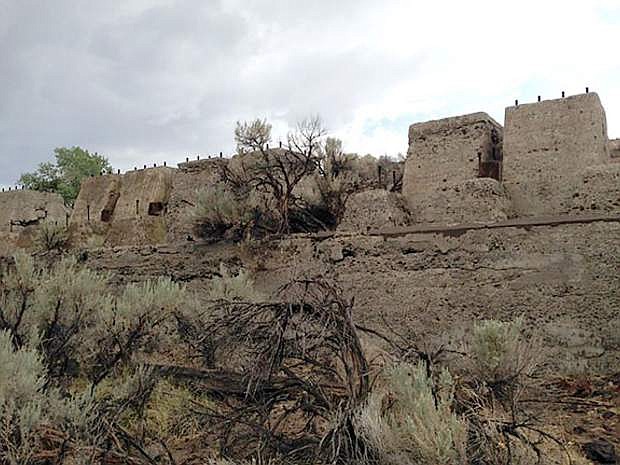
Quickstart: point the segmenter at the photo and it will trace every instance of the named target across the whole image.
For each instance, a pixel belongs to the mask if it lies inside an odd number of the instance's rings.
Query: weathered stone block
[[[111,227],[106,242],[110,245],[156,244],[166,242],[166,221],[165,216],[172,187],[174,170],[170,168],[151,168],[151,169],[129,172],[123,176],[120,188],[120,195],[115,207]]]
[[[193,213],[196,204],[199,191],[206,186],[213,185],[220,181],[222,169],[227,165],[229,159],[215,158],[179,164],[179,169],[173,175],[172,187],[166,217],[168,242],[185,241],[187,237],[195,235]]]
[[[122,175],[108,175],[86,178],[82,183],[78,197],[75,202],[70,222],[70,231],[72,242],[76,245],[86,244],[90,238],[96,236],[103,241],[110,228],[117,202],[120,196],[120,190]]]
[[[502,179],[502,147],[503,131],[500,125],[484,112],[411,125],[409,131],[409,149],[403,180],[403,193],[416,223],[432,222],[451,223],[462,221],[489,221],[493,219],[505,219],[510,209],[510,202],[502,188],[491,178]],[[478,177],[486,181],[475,182]]]
[[[504,175],[505,183],[520,216],[536,216],[548,214],[564,213],[569,187],[587,167],[609,162],[608,142],[605,112],[597,94],[591,93],[566,98],[516,106],[508,107],[505,114],[504,147]]]
[[[38,231],[45,222],[54,223],[60,226],[65,226],[70,210],[64,204],[63,198],[59,194],[27,190],[16,190],[0,193],[0,236],[2,240],[0,244],[0,255],[6,255],[14,253],[16,248],[27,248],[31,247]]]
[[[417,195],[433,191],[449,183],[455,183],[478,177],[481,162],[502,161],[502,127],[486,113],[473,114],[414,124],[409,127],[409,147],[403,181],[403,194],[410,204],[415,204]]]
[[[165,217],[172,187],[174,169],[161,167],[129,172],[123,175],[108,175],[85,179],[82,184],[71,220],[70,230],[72,242],[76,245],[85,245],[93,241],[107,246],[122,245],[154,244],[166,241],[166,221]]]

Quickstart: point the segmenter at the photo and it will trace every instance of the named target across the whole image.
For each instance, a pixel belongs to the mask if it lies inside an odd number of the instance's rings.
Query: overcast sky
[[[342,138],[348,151],[381,155],[407,151],[407,126],[414,122],[484,110],[503,123],[503,109],[517,98],[522,101],[558,97],[563,89],[569,94],[580,93],[587,86],[598,92],[606,106],[610,137],[620,137],[620,0],[424,0],[281,0],[0,0],[0,185],[13,184],[22,172],[34,169],[38,163],[51,159],[54,147],[77,145],[106,155],[115,167],[124,169],[155,162],[177,163],[189,155],[232,152],[234,122],[263,116],[273,122],[276,139],[286,133],[287,127],[306,115],[320,114],[331,134]]]

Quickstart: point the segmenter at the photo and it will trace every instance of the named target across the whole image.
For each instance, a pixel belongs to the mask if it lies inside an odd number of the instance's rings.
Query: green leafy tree
[[[72,205],[77,197],[82,180],[87,177],[98,175],[103,171],[111,171],[112,167],[106,157],[96,153],[92,154],[77,146],[71,148],[61,147],[54,150],[56,162],[41,163],[35,172],[23,174],[20,178],[19,183],[27,188],[41,191],[56,192],[62,195],[67,204]]]

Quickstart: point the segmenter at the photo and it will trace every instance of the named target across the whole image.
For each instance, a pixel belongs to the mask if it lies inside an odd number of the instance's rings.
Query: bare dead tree
[[[302,179],[312,173],[317,167],[326,131],[319,116],[303,120],[297,124],[296,129],[287,135],[287,144],[281,148],[269,148],[268,145],[271,140],[271,126],[264,120],[257,119],[251,122],[237,123],[235,138],[240,153],[247,151],[252,152],[244,155],[239,169],[225,167],[225,179],[238,188],[259,190],[271,194],[275,200],[279,216],[278,233],[290,232],[290,210],[299,200],[294,191]]]

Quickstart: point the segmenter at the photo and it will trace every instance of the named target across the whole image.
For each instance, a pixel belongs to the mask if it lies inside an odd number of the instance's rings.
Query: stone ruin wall
[[[381,190],[362,192],[352,196],[338,232],[356,233],[424,224],[494,223],[517,217],[540,217],[567,214],[619,212],[620,162],[620,140],[607,141],[605,113],[597,94],[591,93],[576,96],[507,108],[505,129],[484,112],[414,124],[409,128],[409,148],[403,176],[402,195]],[[70,221],[70,231],[75,246],[121,246],[170,243],[191,239],[194,233],[193,210],[200,187],[218,182],[220,178],[220,167],[229,160],[213,158],[179,164],[179,169],[165,167],[137,170],[121,175],[107,175],[85,179]],[[16,225],[36,219],[46,209],[32,203],[37,193],[6,193],[4,199],[14,198],[10,212],[5,205],[0,213],[0,222],[6,230],[10,216],[16,216]],[[11,232],[11,244],[31,244],[32,228],[22,228],[30,232]],[[50,214],[58,221],[66,221],[67,210],[63,208],[62,212]],[[46,196],[46,202],[59,206],[61,200]]]
[[[163,242],[165,238],[165,223],[162,217],[164,208],[167,203],[171,184],[172,168],[151,168],[143,170],[138,170],[121,175],[107,175],[86,179],[83,183],[70,221],[70,233],[75,245],[96,246],[107,246],[145,244]]]
[[[409,130],[409,147],[403,182],[403,195],[408,203],[413,223],[455,223],[475,221],[491,222],[507,219],[511,214],[511,205],[501,184],[503,155],[502,150],[503,128],[485,112],[413,124]],[[480,174],[491,177],[479,179]]]
[[[537,216],[576,213],[585,209],[592,209],[592,205],[584,205],[580,197],[599,188],[605,189],[604,185],[617,177],[611,172],[609,181],[598,175],[599,183],[588,183],[589,170],[594,169],[610,162],[605,111],[597,94],[589,93],[565,98],[509,107],[506,109],[504,139],[505,169],[505,184],[519,216]],[[613,203],[616,199],[606,199]]]
[[[409,142],[408,161],[405,168],[403,192],[406,197],[417,193],[425,193],[442,187],[448,183],[455,183],[477,177],[480,161],[501,160],[502,134],[502,127],[484,112],[449,118],[411,125],[409,129]]]
[[[193,237],[195,233],[194,229],[193,210],[196,204],[198,193],[202,187],[215,184],[221,180],[220,170],[228,163],[229,159],[219,158],[212,158],[179,164],[179,169],[173,173],[173,182],[166,215],[167,229],[167,242],[185,241],[189,237]]]
[[[0,193],[0,255],[10,255],[17,248],[29,249],[33,246],[38,232],[46,222],[61,226],[67,226],[70,210],[64,206],[63,198],[58,194],[28,190],[12,190]]]
[[[217,182],[218,178],[217,166],[227,162],[223,159],[209,159],[180,164],[179,169],[163,167],[131,171],[123,175],[107,175],[85,179],[81,188],[70,223],[70,233],[76,246],[121,246],[159,244],[184,240],[193,235],[192,209],[195,205],[198,192],[202,186]]]
[[[445,224],[474,222],[490,223],[516,217],[540,217],[573,214],[600,214],[620,211],[620,164],[612,163],[620,153],[620,141],[608,141],[605,112],[598,96],[594,92],[560,99],[515,106],[507,108],[504,129],[483,113],[411,125],[409,135],[409,155],[406,163],[403,194],[409,205],[414,223],[440,222]],[[500,139],[502,148],[489,156],[488,141]],[[480,147],[484,148],[478,170],[475,169]],[[500,162],[496,167],[484,161],[495,162],[498,158]]]

